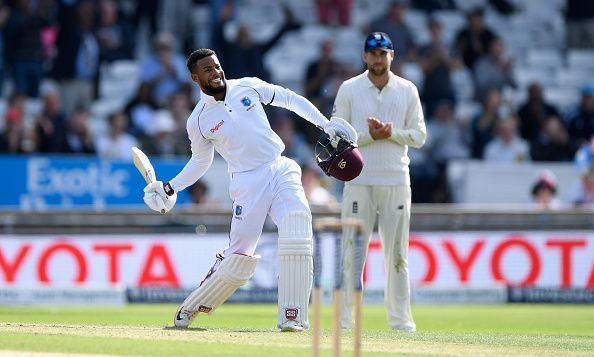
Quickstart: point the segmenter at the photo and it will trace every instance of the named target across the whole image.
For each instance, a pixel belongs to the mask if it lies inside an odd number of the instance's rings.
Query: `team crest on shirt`
[[[245,97],[241,99],[241,102],[244,107],[246,107],[246,111],[248,111],[254,107],[255,105],[248,96],[245,96]]]
[[[235,213],[234,217],[235,219],[242,220],[242,218],[240,217],[242,213],[242,206],[240,205],[236,205],[235,208]]]

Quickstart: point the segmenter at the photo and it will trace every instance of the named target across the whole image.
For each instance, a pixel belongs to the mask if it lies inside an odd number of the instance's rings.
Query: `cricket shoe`
[[[198,310],[194,311],[186,309],[185,309],[183,305],[181,305],[176,312],[174,319],[174,324],[176,327],[183,328],[187,328],[193,321],[196,316],[199,312]]]
[[[416,328],[415,326],[405,325],[406,326],[401,326],[395,327],[397,326],[392,326],[392,329],[400,331],[409,333],[413,333],[416,332]]]
[[[286,322],[281,326],[280,325],[281,332],[302,332],[304,329],[304,327],[296,321],[292,320],[289,320]]]

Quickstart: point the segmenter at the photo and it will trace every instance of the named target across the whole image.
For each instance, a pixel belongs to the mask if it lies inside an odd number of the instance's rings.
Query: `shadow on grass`
[[[164,326],[163,329],[164,330],[186,331],[198,331],[202,332],[203,331],[207,331],[207,329],[206,328],[198,327],[191,327],[183,328],[185,327],[168,326]]]

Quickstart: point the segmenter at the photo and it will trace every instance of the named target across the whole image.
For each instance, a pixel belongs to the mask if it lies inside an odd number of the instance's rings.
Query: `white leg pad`
[[[278,243],[279,265],[278,300],[278,327],[284,330],[286,326],[296,325],[303,328],[309,328],[308,315],[308,304],[311,291],[313,276],[311,216],[304,212],[294,212],[287,214],[279,228],[279,239]]]
[[[216,271],[214,271],[210,277],[206,278],[202,284],[189,295],[178,309],[175,320],[175,325],[179,327],[187,327],[192,321],[197,313],[201,312],[211,314],[228,298],[233,294],[233,292],[248,281],[254,273],[260,256],[248,256],[236,254],[232,254],[222,260]]]

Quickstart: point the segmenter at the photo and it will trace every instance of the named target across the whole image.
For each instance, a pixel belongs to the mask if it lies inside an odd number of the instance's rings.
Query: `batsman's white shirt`
[[[359,149],[364,158],[365,162],[362,172],[359,176],[346,184],[373,185],[409,185],[409,159],[407,155],[408,146],[419,148],[424,144],[426,137],[426,129],[421,105],[417,89],[411,82],[397,76],[390,72],[390,78],[385,87],[380,90],[368,79],[368,71],[365,72],[344,82],[340,87],[337,94],[333,111],[333,115],[343,118],[350,123],[358,133],[358,141]],[[393,124],[392,135],[389,140],[374,141],[369,134],[367,119],[372,116]]]
[[[274,222],[278,225],[286,213],[293,211],[303,211],[310,214],[309,208],[301,183],[300,167],[293,161],[280,156],[285,147],[282,140],[271,128],[262,105],[271,105],[286,108],[322,128],[328,120],[321,114],[317,108],[303,97],[285,88],[265,82],[257,78],[243,78],[235,80],[228,80],[225,99],[221,102],[202,92],[200,100],[187,120],[187,130],[191,143],[192,157],[178,175],[169,182],[176,193],[191,185],[203,175],[211,165],[215,148],[227,163],[231,179],[229,191],[233,202],[234,215],[230,235],[230,247],[224,252],[239,253],[251,255],[260,236],[266,215],[270,214]]]
[[[285,88],[265,82],[257,78],[244,78],[227,81],[227,93],[224,101],[219,101],[201,91],[201,97],[187,121],[187,131],[191,141],[192,157],[185,167],[170,183],[175,191],[180,191],[192,184],[202,176],[211,165],[215,148],[227,163],[229,173],[249,171],[261,165],[271,163],[278,158],[285,147],[281,139],[271,128],[262,105],[272,105],[288,109],[316,125],[322,127],[328,120],[311,103],[301,96]]]

